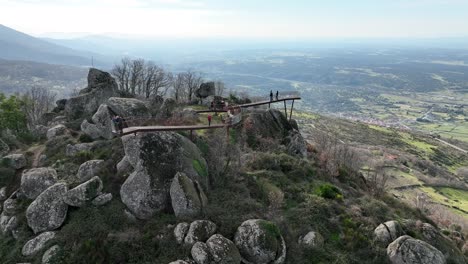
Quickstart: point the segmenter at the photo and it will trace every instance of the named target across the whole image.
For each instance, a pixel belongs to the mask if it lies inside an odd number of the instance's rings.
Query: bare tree
[[[51,111],[54,105],[56,94],[43,87],[33,87],[25,93],[22,97],[23,104],[22,108],[27,118],[29,129],[34,129],[36,125],[42,124],[44,114]]]
[[[145,62],[143,59],[136,59],[138,60],[133,60],[131,64],[130,75],[130,92],[133,94],[141,94],[142,92],[141,85],[143,81],[144,77],[143,78],[144,74]]]
[[[187,98],[189,102],[192,102],[193,96],[195,92],[196,89],[198,89],[203,81],[200,73],[192,71],[193,70],[188,70],[185,74],[185,83]]]
[[[180,102],[185,96],[185,77],[186,79],[185,73],[179,73],[175,75],[172,80],[173,96],[176,101],[176,102]]]
[[[123,58],[120,63],[121,64],[116,64],[111,71],[111,73],[117,80],[118,86],[119,84],[119,89],[123,91],[130,92],[129,88],[130,70],[131,60],[128,58]]]
[[[165,95],[169,87],[172,83],[172,74],[165,71],[162,67],[158,66],[151,62],[148,62],[145,67],[143,75],[144,80],[143,81],[143,89],[144,93],[143,93],[146,98],[150,98],[152,96],[161,95]]]
[[[379,164],[373,167],[373,169],[368,168],[370,169],[364,170],[367,172],[366,179],[367,186],[369,190],[370,193],[375,197],[380,197],[385,193],[387,186],[388,181],[391,175],[388,173],[387,168],[393,168],[393,166],[388,166],[384,164]]]

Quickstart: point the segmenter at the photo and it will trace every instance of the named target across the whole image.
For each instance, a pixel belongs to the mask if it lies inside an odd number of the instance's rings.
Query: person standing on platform
[[[270,101],[273,101],[273,93],[271,89],[270,94]]]
[[[279,95],[279,91],[277,89],[276,94],[276,100],[278,100]]]

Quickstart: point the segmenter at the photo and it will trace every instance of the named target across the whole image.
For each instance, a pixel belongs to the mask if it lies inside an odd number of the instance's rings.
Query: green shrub
[[[198,174],[203,177],[208,177],[208,174],[206,166],[201,162],[198,160],[193,159],[192,162],[193,167]]]
[[[335,199],[339,200],[343,199],[343,196],[340,190],[335,186],[331,184],[326,183],[321,185],[319,185],[316,189],[315,187],[314,193],[319,196],[323,198],[330,199]]]
[[[93,159],[93,153],[89,151],[79,151],[73,158],[74,162],[78,164],[81,164],[85,162]]]

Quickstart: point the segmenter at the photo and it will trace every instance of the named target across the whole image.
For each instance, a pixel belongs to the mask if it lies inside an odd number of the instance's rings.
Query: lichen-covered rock
[[[36,233],[44,231],[50,231],[59,228],[63,223],[67,215],[68,205],[62,200],[68,189],[65,183],[58,183],[48,188],[37,197],[29,206],[26,211],[27,222],[30,228]]]
[[[190,226],[188,223],[182,222],[177,225],[174,230],[174,235],[178,244],[182,244],[188,232]]]
[[[34,199],[46,189],[56,183],[58,179],[57,177],[57,173],[54,168],[46,167],[36,168],[24,171],[21,178],[21,188],[20,186],[22,192],[26,197],[30,199]]]
[[[0,229],[3,234],[8,234],[15,230],[18,225],[18,220],[16,216],[10,216],[2,212],[2,214],[0,216]]]
[[[384,247],[386,247],[392,242],[404,234],[402,229],[400,225],[397,221],[387,221],[387,222],[380,224],[376,229],[375,227],[374,233],[375,241],[377,242]]]
[[[134,169],[128,160],[128,159],[125,155],[120,162],[116,165],[117,172],[119,175],[123,175],[125,176],[131,173],[133,170]]]
[[[192,245],[200,241],[200,242],[204,242],[215,233],[217,228],[215,223],[212,222],[207,220],[196,220],[190,224],[190,226],[186,236],[184,240],[185,244]]]
[[[208,239],[206,243],[208,247],[210,254],[211,258],[215,263],[220,264],[239,264],[241,261],[241,257],[239,251],[233,242],[219,234],[215,234]]]
[[[71,98],[67,100],[64,111],[69,120],[73,120],[85,117],[88,117],[95,113],[99,106],[107,101],[109,97],[118,96],[118,85],[109,73],[91,68],[88,75],[88,87],[80,91],[80,95]]]
[[[6,187],[1,187],[0,190],[0,201],[5,201],[3,200],[7,199],[7,191]]]
[[[174,212],[177,217],[194,217],[199,215],[202,213],[208,202],[208,200],[205,194],[201,185],[196,181],[192,180],[182,173],[177,173],[171,185],[170,190],[172,205]]]
[[[110,113],[107,105],[101,104],[96,113],[92,116],[92,123],[88,122],[85,118],[81,125],[81,130],[90,137],[94,139],[102,138],[107,139],[112,139],[114,136],[112,131],[113,131],[112,117]]]
[[[49,140],[53,139],[57,137],[65,134],[67,129],[64,125],[60,124],[53,127],[48,130],[46,135],[48,140]]]
[[[56,255],[60,252],[60,246],[56,245],[54,245],[46,251],[43,255],[42,260],[42,264],[51,264],[55,263],[53,260]]]
[[[102,193],[103,185],[101,179],[97,176],[96,176],[85,182],[70,190],[65,194],[63,199],[66,204],[76,207],[80,207],[84,206],[92,201],[96,197]]]
[[[18,210],[18,201],[14,194],[4,201],[3,206],[3,212],[7,215],[8,215],[12,216],[16,214]]]
[[[426,223],[423,223],[420,228],[420,230],[422,237],[421,239],[426,242],[433,246],[443,253],[448,263],[459,264],[463,264],[467,262],[461,250],[457,246],[455,242],[451,239],[443,234],[436,228],[430,224]]]
[[[281,111],[274,109],[270,109],[266,111],[253,112],[245,119],[244,123],[244,127],[248,128],[249,132],[262,137],[263,138],[271,138],[279,140],[283,140],[283,138],[287,136],[289,131],[293,129],[291,125],[288,121],[286,117]]]
[[[89,160],[80,165],[76,176],[78,180],[79,183],[81,183],[89,180],[95,176],[100,174],[101,171],[104,167],[104,160]]]
[[[404,235],[400,237],[391,243],[387,248],[387,254],[392,264],[445,264],[446,262],[443,254],[439,250],[427,243],[423,241],[415,239],[409,236]]]
[[[208,182],[207,165],[198,148],[190,140],[176,133],[160,132],[162,133],[144,133],[122,137],[126,156],[129,162],[135,170],[127,179],[122,186],[120,192],[122,201],[132,212],[137,217],[141,219],[149,219],[153,214],[170,208],[171,201],[169,191],[173,179],[177,172],[185,173],[190,179],[195,180],[207,187]]]
[[[314,231],[310,231],[305,235],[300,237],[298,241],[299,244],[305,247],[312,249],[320,248],[322,247],[324,243],[324,239],[319,233]]]
[[[112,200],[113,196],[111,193],[107,193],[97,196],[93,201],[92,199],[92,204],[95,206],[102,206],[108,203]]]
[[[191,253],[192,257],[195,261],[198,264],[212,264],[213,262],[211,258],[208,246],[205,243],[201,242],[197,242],[192,246]]]
[[[74,156],[81,152],[90,151],[94,148],[95,144],[93,143],[81,143],[73,145],[69,144],[66,147],[65,155],[71,157],[69,156]]]
[[[21,169],[25,167],[26,167],[27,163],[26,157],[22,154],[11,154],[4,157],[3,158],[2,162],[6,163],[8,166],[14,169]]]
[[[291,130],[285,139],[285,141],[288,153],[289,154],[293,156],[300,157],[307,157],[307,143],[299,131],[295,130]]]
[[[265,220],[257,219],[244,221],[237,230],[234,241],[239,251],[244,262],[248,264],[267,264],[271,263],[278,264],[284,263],[286,256],[286,244],[278,228],[275,224]]]
[[[25,256],[33,256],[44,248],[47,242],[48,242],[55,238],[55,232],[45,232],[41,234],[30,240],[23,246],[22,251],[22,255]]]
[[[144,102],[137,99],[131,98],[127,98],[113,97],[108,99],[107,103],[112,112],[124,118],[130,118],[134,117],[139,118],[150,118],[151,116],[149,109],[146,106]]]

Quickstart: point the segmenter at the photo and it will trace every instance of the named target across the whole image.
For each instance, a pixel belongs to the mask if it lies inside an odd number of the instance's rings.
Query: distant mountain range
[[[0,59],[13,60],[32,61],[45,63],[69,65],[80,66],[90,66],[93,62],[95,66],[102,67],[109,67],[111,64],[107,58],[98,54],[91,52],[73,49],[22,33],[13,29],[0,24]]]

